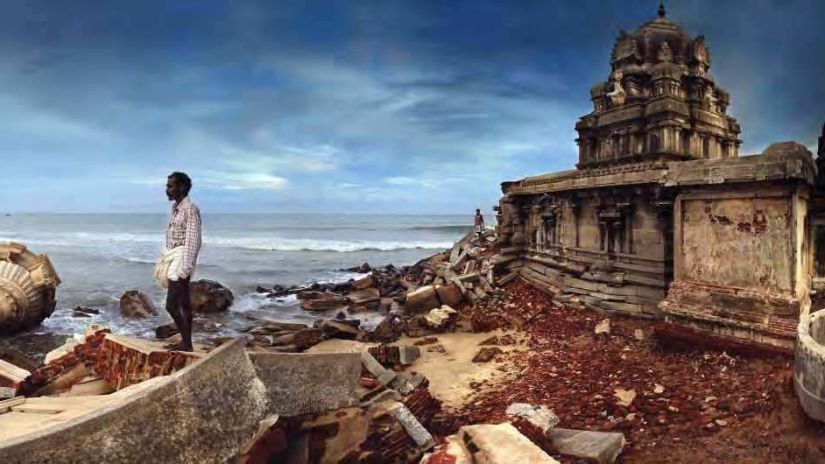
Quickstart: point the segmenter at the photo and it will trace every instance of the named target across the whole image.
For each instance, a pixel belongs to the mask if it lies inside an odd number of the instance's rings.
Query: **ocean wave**
[[[389,251],[416,250],[433,250],[449,248],[454,244],[450,241],[355,241],[312,239],[295,239],[271,237],[265,238],[256,238],[248,237],[230,238],[214,238],[205,240],[205,246],[212,245],[265,251],[325,252]]]
[[[286,238],[269,235],[237,236],[210,235],[205,233],[203,239],[204,247],[226,247],[251,250],[295,252],[343,252],[376,251],[433,250],[450,248],[453,244],[452,240],[342,240],[320,239]],[[164,234],[146,233],[69,232],[23,237],[17,239],[31,245],[44,245],[70,247],[85,246],[93,247],[114,245],[118,246],[129,245],[153,245],[152,250],[143,246],[139,249],[149,252],[154,250],[159,251],[164,241]],[[136,257],[126,259],[133,262],[144,263],[151,263],[155,261]]]
[[[429,231],[444,232],[454,232],[461,233],[468,232],[472,229],[472,225],[466,224],[454,224],[452,225],[428,225],[412,226],[408,228],[411,230]]]

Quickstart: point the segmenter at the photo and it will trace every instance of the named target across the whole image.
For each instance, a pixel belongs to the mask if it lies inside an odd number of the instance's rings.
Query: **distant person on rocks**
[[[483,215],[481,214],[480,209],[476,209],[475,218],[475,225],[474,230],[477,234],[480,241],[483,239],[483,233],[485,228],[484,219]]]
[[[189,284],[194,271],[202,241],[201,230],[201,218],[199,209],[188,196],[192,186],[191,178],[183,172],[174,172],[167,178],[166,193],[169,200],[173,202],[166,234],[166,249],[162,254],[155,269],[155,278],[161,286],[168,288],[166,304],[166,309],[174,321],[181,334],[182,340],[180,344],[171,345],[167,348],[183,351],[193,351],[192,336],[192,326],[193,312],[191,306]]]

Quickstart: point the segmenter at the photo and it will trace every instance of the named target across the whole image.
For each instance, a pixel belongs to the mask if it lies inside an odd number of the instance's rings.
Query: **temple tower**
[[[695,159],[720,159],[738,157],[740,128],[735,119],[725,114],[730,101],[729,93],[717,86],[709,72],[711,62],[709,50],[702,35],[693,39],[679,26],[666,18],[664,6],[660,5],[658,16],[631,33],[621,31],[611,53],[611,72],[607,80],[591,88],[593,111],[577,122],[579,154],[578,169],[643,161]]]

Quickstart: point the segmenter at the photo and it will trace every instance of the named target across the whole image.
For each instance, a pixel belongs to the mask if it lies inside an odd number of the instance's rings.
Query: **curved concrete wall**
[[[95,462],[126,463],[173,462],[222,463],[236,458],[242,445],[252,437],[267,410],[266,391],[245,351],[243,340],[236,340],[217,349],[201,361],[165,378],[153,379],[139,386],[121,402],[59,425],[0,444],[0,460],[4,463],[62,463]]]
[[[802,317],[798,327],[798,331],[795,356],[794,375],[794,382],[797,396],[804,411],[812,418],[825,422],[825,310],[821,310]]]

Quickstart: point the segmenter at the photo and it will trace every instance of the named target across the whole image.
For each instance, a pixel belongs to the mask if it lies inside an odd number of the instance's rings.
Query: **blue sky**
[[[167,209],[162,187],[171,170],[188,171],[196,182],[193,196],[205,212],[459,213],[496,203],[500,181],[571,168],[576,161],[574,122],[591,110],[588,88],[608,75],[610,49],[620,29],[631,30],[656,15],[657,1],[363,1],[266,1],[74,2],[2,1],[0,20],[0,158],[7,174],[0,179],[0,209],[18,211],[77,212],[159,212]],[[819,0],[771,1],[682,0],[666,2],[669,17],[694,34],[705,33],[712,55],[711,73],[731,94],[730,113],[742,123],[743,154],[757,153],[774,141],[795,140],[813,148],[825,118],[825,2]]]

